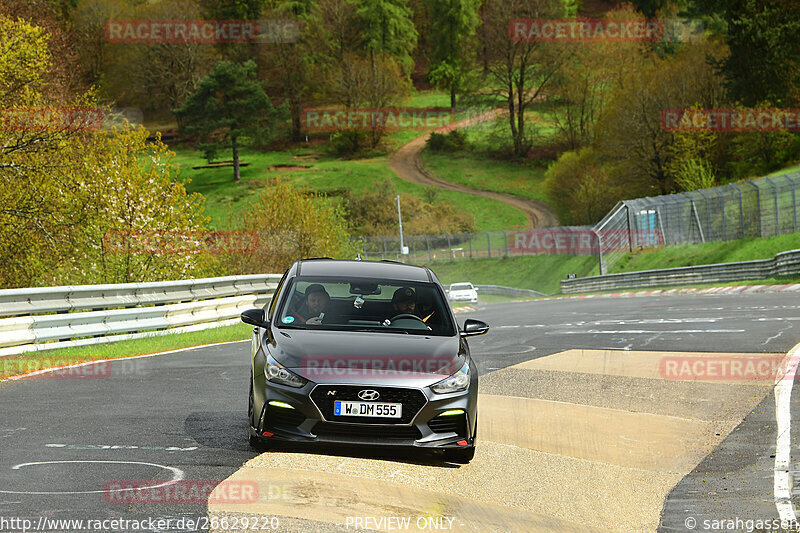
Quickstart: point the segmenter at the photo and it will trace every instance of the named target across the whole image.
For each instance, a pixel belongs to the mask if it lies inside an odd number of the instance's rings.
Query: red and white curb
[[[545,300],[573,299],[598,298],[664,296],[683,294],[726,294],[759,293],[796,292],[800,292],[800,284],[787,284],[785,285],[763,285],[741,286],[731,286],[704,288],[687,288],[665,289],[641,291],[632,291],[613,293],[595,294],[568,296],[558,296],[539,299],[540,301]]]
[[[467,306],[463,306],[453,307],[453,309],[454,313],[458,313],[475,311],[477,309],[476,308],[472,306],[466,305]]]

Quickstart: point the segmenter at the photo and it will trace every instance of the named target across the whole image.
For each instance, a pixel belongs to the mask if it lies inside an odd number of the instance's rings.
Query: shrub
[[[427,147],[433,151],[438,152],[452,152],[464,150],[468,147],[466,133],[460,130],[454,130],[446,134],[443,134],[432,132],[427,141]]]

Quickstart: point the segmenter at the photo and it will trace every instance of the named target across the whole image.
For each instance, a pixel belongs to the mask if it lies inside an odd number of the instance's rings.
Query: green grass
[[[771,258],[780,252],[793,249],[800,249],[800,233],[782,235],[766,238],[746,238],[733,241],[678,245],[647,250],[632,254],[625,254],[614,266],[612,273],[690,266]]]
[[[251,337],[252,327],[244,324],[209,329],[196,332],[163,335],[96,345],[28,353],[0,358],[0,379],[5,379],[9,377],[42,369],[58,367],[88,361],[119,358],[129,356],[147,354],[214,343],[245,340]]]
[[[783,175],[785,174],[789,174],[800,171],[800,163],[796,164],[796,165],[778,170],[768,175],[771,177]]]
[[[172,148],[176,153],[176,161],[181,167],[181,178],[191,180],[187,185],[187,191],[201,193],[206,199],[206,214],[211,217],[211,227],[216,228],[237,227],[237,215],[271,178],[279,177],[299,186],[304,185],[321,192],[337,194],[345,190],[363,191],[369,189],[377,181],[392,180],[399,192],[425,198],[425,187],[408,182],[397,177],[389,167],[386,157],[352,160],[343,160],[305,150],[297,150],[285,152],[259,152],[251,150],[242,150],[241,155],[242,162],[249,162],[250,166],[241,169],[241,183],[233,183],[232,168],[206,169],[193,170],[192,166],[205,165],[205,160],[201,152],[182,148]],[[471,214],[475,219],[477,231],[488,231],[525,225],[527,221],[522,212],[501,202],[468,194],[450,191],[440,191],[436,200],[444,200]],[[276,165],[309,166],[306,170],[269,169]],[[311,155],[314,160],[301,157]]]
[[[491,284],[533,290],[546,294],[554,294],[560,291],[560,281],[566,278],[568,274],[574,273],[581,277],[598,274],[598,267],[596,258],[588,256],[544,255],[532,256],[512,257],[472,260],[462,260],[451,262],[436,262],[428,264],[445,286],[451,283],[468,281],[474,284]]]
[[[459,152],[450,154],[436,153],[426,149],[422,155],[423,162],[426,168],[438,177],[446,181],[466,186],[474,189],[508,193],[545,202],[549,201],[543,185],[544,177],[544,169],[512,162],[492,159],[480,153],[476,154],[465,152]]]

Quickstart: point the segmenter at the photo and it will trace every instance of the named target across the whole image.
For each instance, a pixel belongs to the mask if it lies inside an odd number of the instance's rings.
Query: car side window
[[[269,304],[268,319],[271,323],[276,308],[279,295],[280,295],[286,281],[288,274],[288,270],[283,276],[280,281],[273,294],[273,296]]]

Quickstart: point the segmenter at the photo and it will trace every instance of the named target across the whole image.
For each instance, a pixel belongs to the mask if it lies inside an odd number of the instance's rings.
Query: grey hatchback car
[[[250,444],[260,448],[274,441],[330,443],[441,450],[449,462],[468,463],[474,456],[476,439],[478,374],[466,338],[488,332],[488,324],[468,318],[460,331],[441,284],[430,269],[391,262],[315,260],[296,261],[285,273],[266,309],[250,309],[241,314],[243,322],[253,325],[249,404]]]

